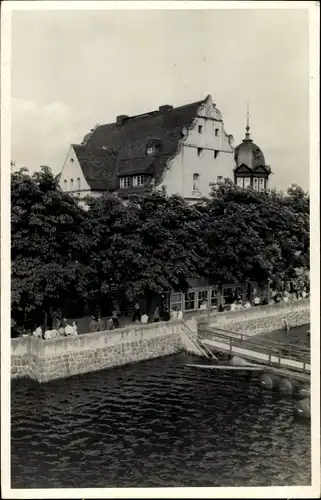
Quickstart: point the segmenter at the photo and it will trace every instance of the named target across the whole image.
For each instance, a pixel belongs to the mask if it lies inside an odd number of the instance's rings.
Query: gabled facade
[[[125,200],[132,193],[145,193],[165,187],[168,194],[178,194],[192,202],[209,195],[211,189],[210,184],[222,178],[232,178],[235,165],[233,157],[232,136],[226,133],[221,113],[213,102],[210,95],[202,101],[175,108],[167,105],[162,106],[156,111],[132,117],[122,115],[118,116],[115,123],[95,127],[84,139],[81,145],[71,145],[60,175],[59,183],[62,190],[76,194],[81,198],[89,194],[97,196],[108,190],[114,191]]]

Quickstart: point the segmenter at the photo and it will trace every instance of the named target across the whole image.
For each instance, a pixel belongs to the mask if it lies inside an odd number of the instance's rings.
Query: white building
[[[230,178],[243,187],[249,185],[255,187],[254,179],[265,178],[269,175],[262,151],[249,139],[248,128],[246,138],[234,151],[232,144],[234,138],[225,131],[221,113],[213,102],[211,96],[207,96],[204,100],[176,108],[168,105],[161,106],[155,111],[131,117],[124,115],[118,116],[115,123],[97,126],[86,135],[81,145],[71,145],[59,177],[59,183],[62,190],[76,195],[82,198],[88,195],[98,196],[107,191],[114,191],[125,200],[132,193],[142,194],[165,187],[168,195],[179,194],[191,203],[210,194],[212,183],[224,178]],[[258,188],[267,187],[266,182],[257,181]]]

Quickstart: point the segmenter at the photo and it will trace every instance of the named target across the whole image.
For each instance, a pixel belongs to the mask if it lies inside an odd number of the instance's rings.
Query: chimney
[[[118,117],[117,115],[116,122],[117,126],[121,127],[128,118],[129,120],[129,116],[125,115],[119,115]]]
[[[173,109],[173,106],[171,105],[163,105],[159,107],[159,112],[165,112],[169,111]]]

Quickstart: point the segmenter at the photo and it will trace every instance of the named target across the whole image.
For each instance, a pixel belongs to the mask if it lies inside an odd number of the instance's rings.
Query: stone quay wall
[[[144,360],[160,357],[177,353],[183,349],[193,351],[193,346],[189,346],[188,340],[184,339],[184,334],[181,321],[155,323],[148,325],[139,325],[111,331],[105,331],[80,335],[76,337],[64,337],[48,340],[38,339],[30,336],[11,340],[11,378],[29,377],[40,382],[46,382],[50,380],[123,365]]]
[[[264,332],[270,332],[284,327],[284,319],[292,327],[310,323],[310,300],[304,300],[286,303],[256,307],[246,310],[204,315],[187,319],[183,322],[177,321],[163,322],[146,325],[136,325],[112,331],[105,331],[80,335],[76,337],[62,337],[57,339],[47,340],[38,339],[30,336],[11,340],[11,378],[29,377],[39,382],[47,382],[54,379],[90,372],[169,355],[177,353],[183,350],[196,355],[202,355],[194,339],[197,335],[197,322],[205,322],[212,326],[238,333],[253,335]]]
[[[205,323],[214,328],[216,327],[234,332],[251,336],[264,333],[268,333],[279,330],[284,329],[284,321],[287,321],[290,328],[308,324],[310,323],[310,299],[303,299],[294,301],[284,302],[277,304],[253,307],[248,309],[211,314],[207,316],[203,315],[199,317],[198,322]]]

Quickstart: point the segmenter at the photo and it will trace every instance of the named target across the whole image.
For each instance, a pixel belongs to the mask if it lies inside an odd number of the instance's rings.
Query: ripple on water
[[[194,360],[183,354],[107,371],[103,371],[51,382],[40,386],[30,381],[13,381],[11,411],[12,419],[12,488],[112,487],[243,486],[310,485],[310,424],[296,421],[293,415],[293,402],[291,397],[283,397],[261,392],[255,373],[249,381],[233,372],[217,373],[187,369],[183,365]]]

